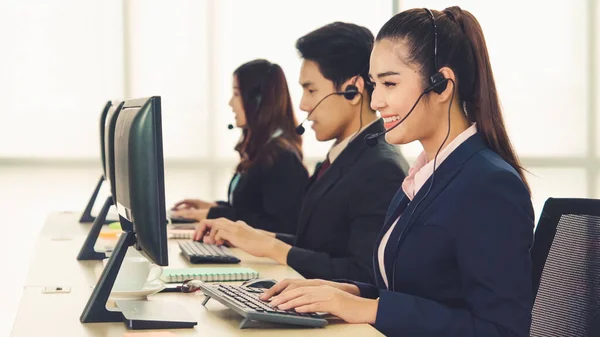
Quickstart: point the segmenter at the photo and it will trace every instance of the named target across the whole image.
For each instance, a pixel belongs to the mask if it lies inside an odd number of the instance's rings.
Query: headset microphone
[[[329,97],[333,95],[342,95],[348,100],[352,100],[357,94],[361,95],[358,90],[358,89],[355,85],[349,84],[344,91],[340,91],[331,93],[322,98],[315,106],[314,108],[310,110],[305,119],[296,127],[295,131],[298,135],[302,135],[305,131],[303,124],[307,121],[309,117],[324,100]]]
[[[305,131],[305,129],[302,124],[304,123],[304,121],[301,123],[295,128],[295,132],[299,135],[302,135]]]
[[[407,114],[398,122],[390,128],[380,133],[368,134],[365,137],[365,143],[370,147],[374,147],[378,142],[379,137],[384,135],[392,130],[398,126],[406,120],[411,114],[423,96],[432,90],[431,86],[422,92]]]
[[[234,125],[232,124],[228,124],[227,128],[230,130],[234,129]]]

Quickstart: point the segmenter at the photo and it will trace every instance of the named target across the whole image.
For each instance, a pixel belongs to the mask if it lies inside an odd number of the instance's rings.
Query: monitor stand
[[[103,183],[105,180],[103,174],[99,180],[90,199],[87,204],[79,220],[80,223],[90,223],[95,221],[96,217],[92,216],[91,213]],[[105,219],[103,224],[107,224],[110,222]]]
[[[162,329],[191,328],[197,324],[185,309],[176,303],[153,301],[123,301],[116,301],[117,305],[121,304],[123,312],[106,308],[113,286],[126,254],[128,247],[133,246],[136,241],[134,232],[126,231],[120,236],[116,246],[93,291],[80,317],[80,323],[124,322],[129,329]],[[142,305],[138,302],[147,302]],[[165,310],[170,310],[166,314]]]
[[[166,301],[159,301],[137,300],[130,301],[124,300],[115,301],[118,308],[121,310],[124,317],[124,322],[127,328],[134,330],[147,329],[166,329],[189,328],[193,328],[197,323],[194,319],[179,303]]]
[[[97,241],[99,234],[105,223],[105,220],[110,208],[114,203],[112,197],[108,197],[98,215],[95,219],[87,236],[81,248],[77,257],[77,260],[103,260],[106,256],[104,252],[96,252],[94,247]]]

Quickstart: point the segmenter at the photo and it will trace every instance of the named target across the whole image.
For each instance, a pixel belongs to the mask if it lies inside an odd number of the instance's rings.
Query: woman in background
[[[241,157],[228,189],[228,201],[207,202],[199,199],[186,199],[175,204],[172,210],[172,216],[198,220],[223,217],[235,221],[241,220],[258,229],[291,234],[295,233],[303,195],[308,179],[308,173],[302,162],[302,137],[295,132],[297,121],[294,114],[285,74],[280,66],[260,58],[242,65],[233,72],[233,93],[229,103],[235,115],[235,126],[242,129],[242,136],[235,149]]]

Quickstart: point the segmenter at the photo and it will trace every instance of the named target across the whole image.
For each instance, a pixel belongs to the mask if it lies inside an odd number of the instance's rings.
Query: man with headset
[[[321,141],[335,140],[323,164],[318,165],[309,182],[302,206],[296,235],[286,235],[256,230],[242,222],[232,222],[226,219],[204,220],[196,230],[195,239],[220,244],[227,242],[253,255],[267,257],[292,267],[306,278],[343,279],[372,282],[373,274],[372,254],[375,241],[381,229],[389,203],[405,177],[406,162],[394,147],[383,141],[368,146],[365,141],[366,136],[384,131],[383,122],[370,107],[372,89],[368,80],[368,66],[374,38],[369,29],[353,24],[336,22],[320,28],[300,38],[295,45],[303,60],[299,81],[303,89],[300,108],[307,112],[317,139]],[[300,125],[296,131],[301,134],[305,129]]]

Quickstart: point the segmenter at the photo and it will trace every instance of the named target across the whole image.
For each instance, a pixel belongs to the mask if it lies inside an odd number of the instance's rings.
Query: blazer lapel
[[[400,216],[406,208],[410,200],[406,196],[401,187],[392,200],[390,204],[383,228],[380,232],[374,246],[373,261],[373,269],[375,274],[376,286],[381,289],[385,287],[385,284],[381,272],[379,264],[379,247],[383,237],[387,232],[391,226]],[[385,266],[385,259],[384,264]]]
[[[309,193],[308,192],[313,184],[316,182],[318,174],[323,164],[323,162],[318,162],[316,165],[312,175],[310,176],[307,184],[305,190],[305,195]]]
[[[302,207],[300,213],[297,232],[297,241],[301,237],[312,214],[320,199],[334,186],[341,176],[340,166],[334,162],[320,179],[313,181],[311,185],[308,189],[304,197]]]
[[[435,174],[426,181],[415,196],[414,200],[409,202],[408,198],[404,196],[404,202],[400,202],[400,206],[405,205],[405,207],[398,207],[398,210],[393,215],[398,214],[395,218],[389,217],[387,229],[400,216],[396,225],[387,243],[384,254],[384,263],[388,280],[388,285],[392,286],[392,278],[394,258],[397,254],[398,248],[398,241],[403,228],[409,226],[415,222],[425,213],[431,204],[462,169],[466,161],[472,157],[477,152],[486,147],[483,140],[479,134],[475,134],[467,140],[451,153],[445,161],[435,170]],[[401,235],[405,236],[410,235],[410,228]],[[433,177],[433,184],[429,193],[428,192],[431,182]]]

